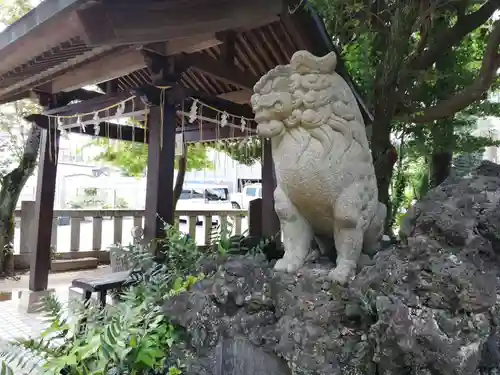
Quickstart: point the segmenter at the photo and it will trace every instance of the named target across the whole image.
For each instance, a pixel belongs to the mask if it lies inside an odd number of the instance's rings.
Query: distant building
[[[59,156],[55,197],[55,209],[62,209],[68,208],[82,197],[85,189],[98,189],[98,199],[107,208],[116,207],[118,201],[121,205],[125,202],[127,207],[133,209],[143,209],[145,202],[146,178],[124,177],[120,170],[95,161],[102,148],[89,144],[89,136],[72,135],[70,139],[61,139]],[[209,149],[208,156],[214,165],[214,170],[192,171],[186,173],[185,181],[189,183],[202,182],[227,185],[230,193],[240,191],[242,186],[247,182],[256,182],[261,180],[261,164],[257,163],[251,167],[240,164],[224,153]],[[26,184],[22,192],[18,204],[18,208],[23,200],[35,200],[36,194],[37,173],[35,171]]]

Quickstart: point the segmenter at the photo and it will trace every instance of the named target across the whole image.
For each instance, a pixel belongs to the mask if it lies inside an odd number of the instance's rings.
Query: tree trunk
[[[178,171],[174,188],[173,193],[174,197],[173,198],[173,203],[174,211],[181,194],[187,169],[187,145],[184,145],[183,155],[180,156],[178,160]]]
[[[387,215],[384,228],[384,233],[390,233],[390,224],[392,221],[392,208],[389,193],[392,177],[394,164],[390,154],[392,147],[390,140],[390,127],[389,123],[385,124],[379,123],[375,120],[373,127],[374,132],[372,137],[371,146],[374,165],[377,182],[379,201],[387,206]]]
[[[379,63],[376,70],[373,88],[373,107],[374,121],[372,125],[372,141],[371,145],[380,201],[387,206],[387,215],[384,228],[386,234],[391,234],[390,226],[392,209],[389,195],[394,163],[390,138],[395,110],[398,97],[398,88],[404,87],[401,74],[410,45],[409,41],[413,31],[413,26],[419,14],[419,7],[417,2],[402,3],[391,17],[389,29],[383,26],[376,35],[371,51],[373,56]]]
[[[430,156],[428,165],[429,181],[429,188],[432,189],[439,185],[450,175],[453,153],[455,146],[454,123],[450,120],[441,120],[431,125],[432,147],[432,152]]]
[[[449,176],[451,172],[451,168],[453,153],[449,151],[443,151],[441,152],[434,152],[431,156],[429,166],[429,178],[430,188],[436,187],[446,180]]]
[[[389,223],[389,227],[392,228],[394,225],[396,217],[405,199],[405,191],[407,184],[407,176],[404,172],[404,166],[403,164],[404,156],[405,138],[403,133],[400,139],[400,143],[398,155],[398,166],[396,175],[392,186],[391,191],[393,195],[391,201],[391,215]]]
[[[28,179],[33,173],[36,166],[37,158],[40,145],[40,138],[41,130],[36,125],[32,125],[27,138],[20,161],[17,167],[7,174],[1,179],[0,200],[0,251],[0,274],[6,275],[6,268],[10,268],[5,260],[10,258],[12,251],[12,245],[14,234],[14,213],[20,194]]]

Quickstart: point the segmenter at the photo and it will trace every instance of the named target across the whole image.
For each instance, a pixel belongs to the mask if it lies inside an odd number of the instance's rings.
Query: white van
[[[229,187],[224,185],[204,184],[187,184],[184,185],[176,207],[176,211],[206,211],[229,210],[233,207],[229,198]],[[202,222],[204,216],[198,216],[198,223]],[[180,221],[187,220],[187,217],[181,216]]]
[[[244,186],[241,193],[236,193],[231,196],[232,207],[236,209],[248,209],[249,205],[249,202],[255,199],[262,198],[262,183],[255,183],[253,184],[249,184]]]

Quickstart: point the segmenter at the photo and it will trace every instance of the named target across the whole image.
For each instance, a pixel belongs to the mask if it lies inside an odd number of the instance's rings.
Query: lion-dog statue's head
[[[317,57],[306,51],[298,51],[292,56],[290,64],[277,66],[262,77],[254,87],[254,94],[251,99],[252,108],[255,114],[255,119],[258,125],[257,131],[260,136],[279,140],[286,132],[292,136],[298,129],[307,131],[310,135],[321,143],[326,155],[333,148],[332,132],[340,133],[349,145],[353,139],[362,143],[364,147],[368,147],[363,121],[358,105],[351,89],[341,76],[335,72],[337,58],[334,51],[323,57]]]

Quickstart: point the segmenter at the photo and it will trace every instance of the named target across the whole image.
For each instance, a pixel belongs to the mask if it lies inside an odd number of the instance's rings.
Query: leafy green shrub
[[[14,374],[8,363],[28,372],[40,365],[36,373],[71,375],[155,375],[159,374],[182,375],[181,365],[165,369],[170,349],[181,338],[181,334],[162,313],[161,307],[166,299],[185,291],[205,276],[198,273],[200,260],[211,253],[202,253],[190,238],[173,227],[166,226],[166,238],[155,241],[154,246],[137,243],[126,246],[116,245],[112,250],[130,264],[131,271],[117,302],[101,309],[97,301],[91,300],[85,305],[78,300],[66,307],[52,295],[44,299],[44,309],[49,325],[39,338],[12,342],[0,355],[6,362],[0,362],[0,375]],[[230,221],[225,228],[218,227],[218,237],[213,238],[217,255],[227,255],[236,251],[257,252],[270,243],[266,238],[247,250],[244,236],[230,236],[232,229]],[[32,362],[34,356],[40,363]]]
[[[234,224],[230,216],[225,222],[219,221],[218,225],[212,225],[210,236],[210,242],[211,248],[219,254],[223,256],[227,254],[230,250],[232,245],[231,235],[234,228]],[[210,225],[207,222],[206,225]]]
[[[42,373],[49,374],[80,375],[151,375],[164,370],[165,363],[170,347],[179,339],[179,334],[162,313],[161,307],[165,299],[186,290],[203,277],[189,275],[195,273],[200,254],[193,242],[181,233],[170,227],[165,240],[159,241],[161,257],[154,256],[151,247],[137,244],[125,248],[124,252],[133,266],[126,289],[121,292],[120,299],[116,304],[100,309],[98,303],[91,300],[85,305],[76,302],[66,308],[53,295],[44,299],[44,308],[49,325],[39,338],[12,342],[0,355],[6,361],[0,364],[0,375],[9,375],[15,373],[6,363],[11,363],[21,369],[30,371],[34,366],[27,352],[41,361]],[[169,369],[170,374],[182,374],[178,367]]]
[[[269,260],[282,258],[282,250],[276,248],[276,240],[281,234],[281,232],[276,233],[275,235],[264,238],[248,237],[248,230],[244,231],[241,235],[237,235],[231,236],[235,225],[231,217],[226,220],[228,221],[221,222],[217,225],[212,227],[210,238],[211,250],[217,254],[224,257],[233,254],[253,254],[264,253]]]

